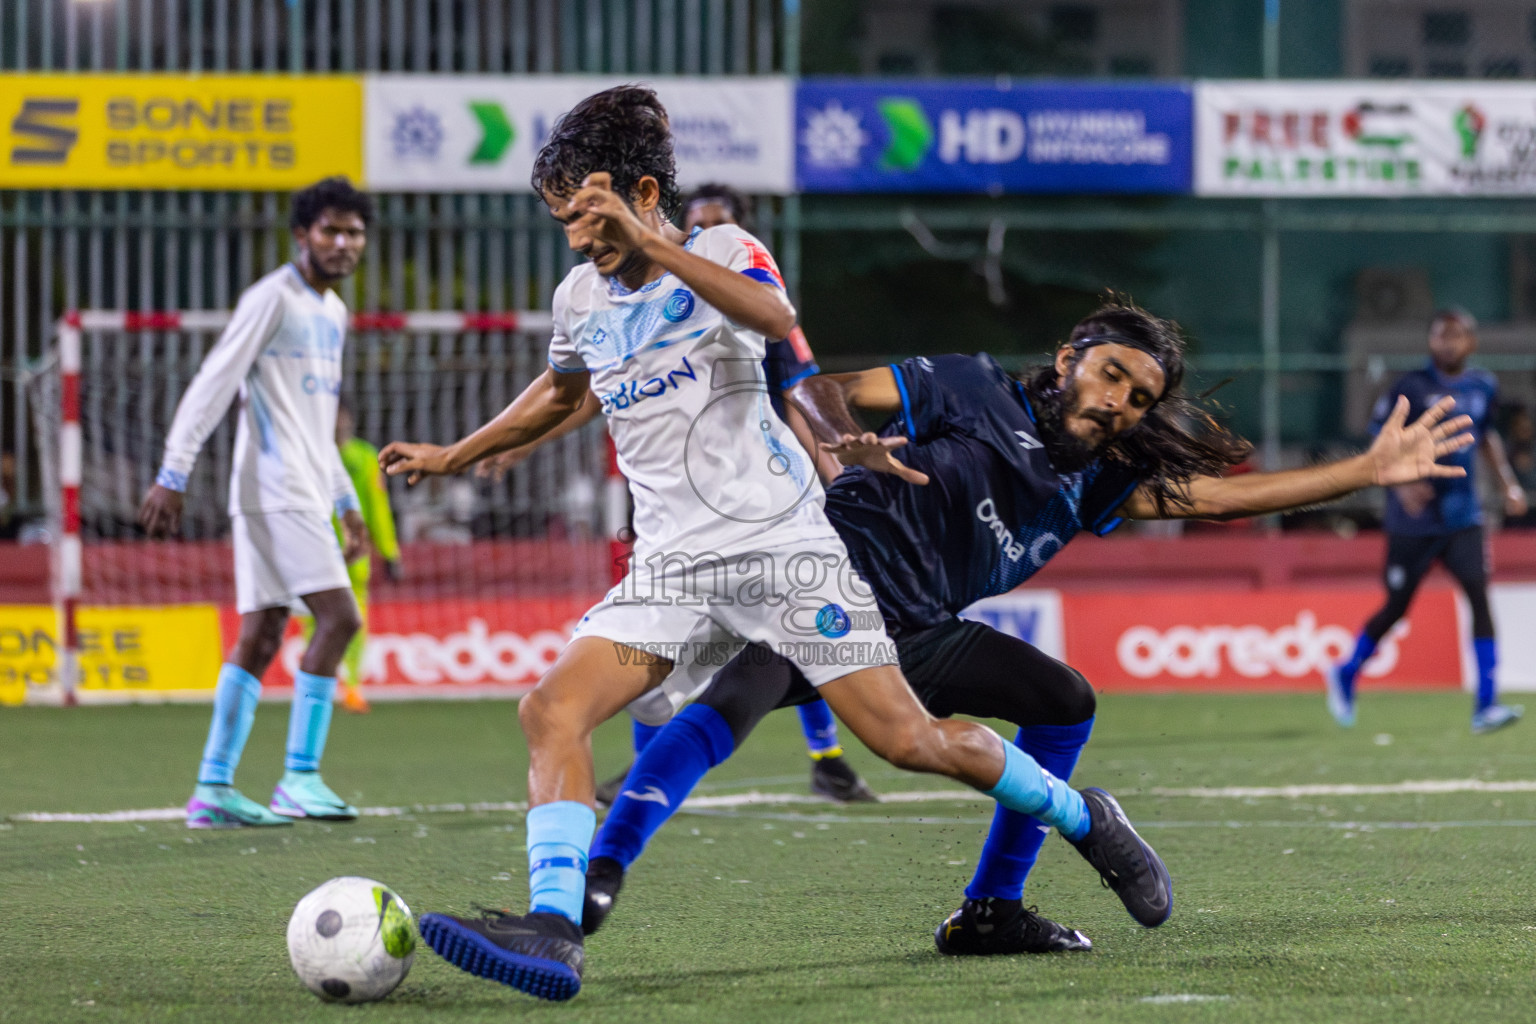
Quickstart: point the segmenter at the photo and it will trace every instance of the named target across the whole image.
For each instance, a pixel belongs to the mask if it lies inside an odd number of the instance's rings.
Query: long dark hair
[[[680,208],[673,143],[667,112],[654,91],[639,85],[622,85],[589,96],[556,121],[549,139],[536,156],[531,178],[532,186],[541,197],[547,192],[564,198],[574,194],[588,175],[605,170],[611,175],[613,190],[628,201],[642,177],[651,176],[658,182],[660,193],[658,207],[663,219],[673,218]]]
[[[1130,466],[1140,475],[1160,517],[1190,509],[1189,482],[1197,476],[1220,475],[1249,458],[1253,446],[1228,431],[1181,391],[1185,369],[1183,336],[1177,324],[1154,315],[1119,296],[1111,295],[1098,310],[1077,324],[1065,342],[1070,347],[1104,335],[1119,336],[1153,356],[1164,367],[1165,391],[1136,427],[1118,437],[1096,454],[1098,458]],[[1043,424],[1057,428],[1072,385],[1061,386],[1054,363],[1025,372],[1020,378],[1031,397],[1040,407]],[[1069,373],[1081,358],[1085,345],[1071,352]]]

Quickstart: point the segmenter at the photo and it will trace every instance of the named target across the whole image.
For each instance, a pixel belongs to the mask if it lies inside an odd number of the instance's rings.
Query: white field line
[[[1230,787],[1156,788],[1130,792],[1163,797],[1202,799],[1299,798],[1340,796],[1536,792],[1536,780],[1493,781],[1466,779],[1409,781],[1391,784],[1318,784],[1272,787]],[[184,818],[184,807],[171,807],[91,813],[69,812],[32,812],[9,815],[6,821],[35,823],[105,823],[175,821]],[[761,806],[826,805],[825,799],[799,793],[764,793],[756,790],[742,793],[701,796],[686,800],[681,809],[705,811]],[[394,806],[360,807],[361,816],[386,818],[417,814],[511,812],[526,811],[526,802],[481,802]],[[980,794],[968,789],[950,788],[880,794],[880,804],[986,801]]]

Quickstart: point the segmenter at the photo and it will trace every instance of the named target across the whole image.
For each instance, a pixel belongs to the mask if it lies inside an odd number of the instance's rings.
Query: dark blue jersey
[[[1406,374],[1375,404],[1371,432],[1377,434],[1400,394],[1409,397],[1408,423],[1412,423],[1423,411],[1448,394],[1457,402],[1451,415],[1468,415],[1472,420],[1471,432],[1477,443],[1439,461],[1445,464],[1463,466],[1467,471],[1466,477],[1431,480],[1436,496],[1418,516],[1408,514],[1392,489],[1387,490],[1384,528],[1390,535],[1429,536],[1449,533],[1482,524],[1483,518],[1477,491],[1475,472],[1476,452],[1491,425],[1497,402],[1497,380],[1487,371],[1473,367],[1454,377],[1447,377],[1431,364]]]
[[[1058,473],[1049,461],[1024,390],[989,355],[916,358],[892,367],[902,396],[902,413],[886,431],[908,437],[912,443],[897,451],[897,458],[931,477],[926,487],[859,467],[848,467],[827,490],[826,513],[847,545],[855,568],[870,586],[895,636],[940,624],[979,599],[1009,591],[1035,573],[1082,528],[1103,536],[1120,524],[1116,512],[1139,484],[1139,475],[1120,464],[1096,460],[1078,473]]]

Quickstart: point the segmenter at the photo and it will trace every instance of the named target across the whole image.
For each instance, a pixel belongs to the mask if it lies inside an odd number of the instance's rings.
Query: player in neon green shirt
[[[383,558],[386,574],[392,580],[399,580],[401,573],[400,552],[389,498],[378,465],[378,449],[355,434],[355,421],[350,407],[343,401],[337,409],[336,440],[342,462],[357,493],[371,548]],[[363,624],[346,649],[343,662],[345,689],[342,704],[345,710],[356,713],[367,713],[369,705],[362,692],[363,659],[368,632],[369,612],[368,596],[372,564],[371,551],[365,549],[364,554],[346,565]]]

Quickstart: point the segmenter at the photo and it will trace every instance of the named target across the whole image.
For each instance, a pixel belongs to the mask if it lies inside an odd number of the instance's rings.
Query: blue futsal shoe
[[[248,827],[269,827],[290,825],[292,821],[271,811],[243,795],[231,785],[216,785],[199,783],[186,807],[186,826],[195,829],[230,829]]]
[[[318,772],[305,772],[288,770],[275,788],[269,807],[275,813],[290,818],[306,818],[331,821],[349,821],[358,818],[358,810],[343,800],[322,781]]]
[[[1492,732],[1514,723],[1523,716],[1523,705],[1512,705],[1494,704],[1475,713],[1472,718],[1471,731],[1475,734],[1484,734]]]
[[[438,954],[461,970],[514,988],[532,996],[553,1002],[572,999],[580,991],[584,959],[582,929],[561,914],[533,912],[523,916],[487,909],[478,920],[431,913],[423,914],[418,925],[423,940]]]
[[[1324,669],[1328,711],[1341,728],[1351,728],[1355,723],[1355,708],[1350,686],[1353,682],[1353,677],[1346,678],[1345,665],[1331,664]]]

